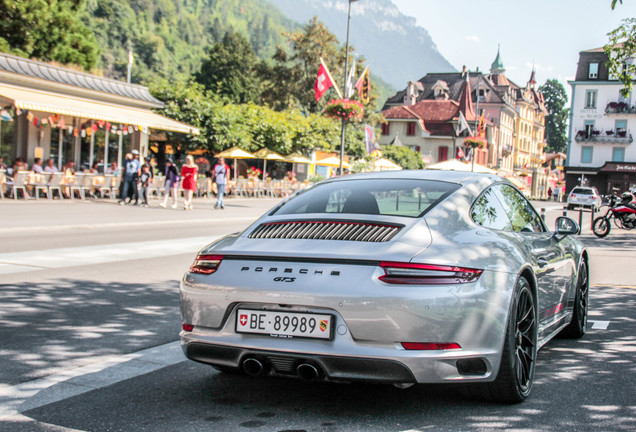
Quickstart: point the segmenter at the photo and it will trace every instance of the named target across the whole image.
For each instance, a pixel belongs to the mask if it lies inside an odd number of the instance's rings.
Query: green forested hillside
[[[94,32],[102,51],[98,67],[104,75],[113,78],[125,78],[128,60],[128,50],[133,50],[135,59],[132,75],[132,82],[146,83],[154,78],[173,78],[179,76],[190,76],[198,71],[208,46],[221,40],[227,31],[231,31],[245,35],[251,43],[256,54],[262,58],[271,58],[277,45],[285,45],[282,33],[293,29],[295,24],[266,1],[260,0],[87,0],[83,21]]]

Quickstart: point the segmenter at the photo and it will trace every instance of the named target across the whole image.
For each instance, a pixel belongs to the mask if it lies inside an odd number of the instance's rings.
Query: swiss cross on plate
[[[242,326],[245,326],[247,324],[248,320],[247,315],[243,314],[241,315],[240,316],[239,321]]]

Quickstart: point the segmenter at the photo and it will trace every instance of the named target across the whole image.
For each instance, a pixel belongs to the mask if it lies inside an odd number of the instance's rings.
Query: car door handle
[[[544,268],[548,266],[548,261],[544,258],[539,258],[537,261],[537,266],[538,264],[539,268]]]

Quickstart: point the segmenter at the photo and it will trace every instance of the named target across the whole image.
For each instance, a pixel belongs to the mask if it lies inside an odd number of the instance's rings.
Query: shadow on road
[[[175,340],[180,329],[178,286],[176,281],[148,284],[117,282],[101,283],[93,281],[70,279],[56,279],[38,283],[0,284],[2,303],[0,307],[0,364],[4,365],[0,372],[0,383],[15,384],[55,373],[61,369],[99,361],[101,357],[133,352]]]
[[[517,430],[531,431],[636,431],[636,348],[635,291],[631,289],[596,287],[591,291],[592,319],[611,321],[607,330],[590,330],[582,340],[554,340],[540,352],[534,392],[530,399],[519,405],[499,405],[461,399],[453,386],[424,385],[402,390],[383,385],[306,383],[290,379],[258,379],[220,374],[203,365],[185,362],[64,401],[26,412],[28,416],[39,421],[77,429],[96,431],[139,430],[177,430],[181,431],[212,430],[323,431],[368,430],[402,431],[407,430],[466,431]]]

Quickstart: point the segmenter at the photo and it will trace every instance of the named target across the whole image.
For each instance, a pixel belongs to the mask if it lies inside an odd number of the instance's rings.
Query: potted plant
[[[259,169],[255,167],[251,167],[247,169],[247,173],[248,179],[252,180],[256,180],[259,179],[259,178],[262,173],[263,172]]]
[[[333,118],[343,119],[347,121],[361,119],[364,113],[363,105],[360,102],[347,99],[334,99],[329,102],[326,107],[324,112],[328,117]]]
[[[607,130],[606,133],[606,135],[611,136],[615,133],[614,132],[613,130]]]
[[[464,140],[464,145],[470,147],[474,149],[478,148],[482,149],[486,147],[487,143],[485,138],[478,136],[467,136]]]

